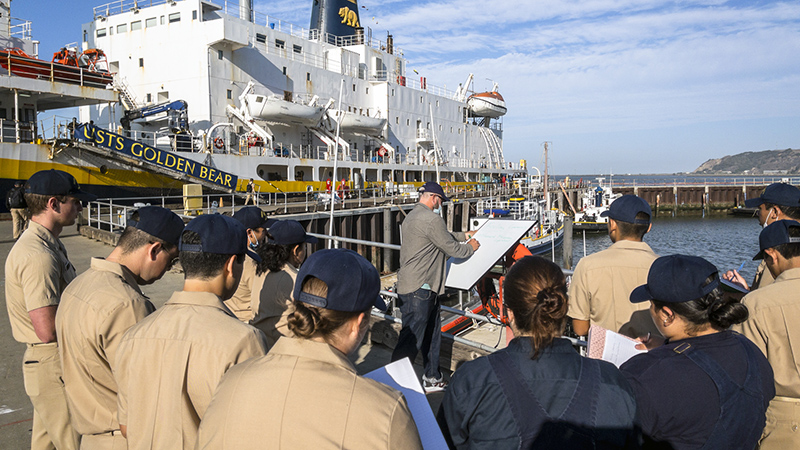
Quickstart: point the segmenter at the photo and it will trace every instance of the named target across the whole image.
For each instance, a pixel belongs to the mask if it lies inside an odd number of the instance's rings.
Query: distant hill
[[[726,156],[722,158],[708,160],[691,173],[693,174],[764,174],[768,175],[795,174],[800,173],[800,149],[790,149],[781,150],[771,150],[755,152],[748,152]]]

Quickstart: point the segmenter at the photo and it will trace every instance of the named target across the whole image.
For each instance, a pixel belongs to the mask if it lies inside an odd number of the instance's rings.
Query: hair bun
[[[551,286],[539,291],[536,297],[538,302],[538,306],[542,313],[553,318],[558,318],[563,315],[563,307],[566,301],[566,294],[553,286]]]

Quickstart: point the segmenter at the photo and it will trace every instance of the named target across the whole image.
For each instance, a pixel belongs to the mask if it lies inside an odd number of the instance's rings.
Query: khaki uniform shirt
[[[658,257],[646,243],[626,240],[622,240],[613,244],[607,249],[582,258],[577,265],[569,289],[569,317],[580,320],[587,320],[602,327],[634,338],[651,334],[661,336],[649,314],[649,302],[635,304],[630,302],[630,294],[637,287],[646,283],[649,268]]]
[[[287,262],[279,272],[269,272],[256,277],[253,293],[253,303],[258,303],[258,310],[251,324],[262,331],[266,335],[268,348],[272,347],[281,336],[293,337],[295,335],[288,329],[288,316],[294,311],[293,302],[293,291],[298,271],[299,270]],[[259,300],[255,301],[256,296]]]
[[[32,344],[42,343],[34,331],[29,312],[43,307],[58,305],[63,290],[76,276],[75,268],[69,260],[64,245],[45,227],[32,221],[29,227],[22,235],[10,251],[5,263],[5,298],[14,339],[21,343]]]
[[[776,278],[774,283],[747,294],[741,301],[749,308],[749,319],[741,324],[732,326],[733,330],[738,331],[758,346],[767,358],[773,369],[777,396],[800,399],[800,325],[800,296],[800,268],[794,268],[783,272]]]
[[[416,427],[404,397],[400,392],[373,380],[358,376],[351,362],[340,352],[327,344],[304,339],[281,338],[265,357],[254,359],[233,368],[222,381],[201,425],[197,448],[202,450],[221,449],[253,450],[258,449],[397,449],[410,450],[422,448]]]
[[[99,258],[91,258],[91,268],[76,278],[63,293],[56,317],[56,323],[65,388],[73,426],[82,435],[98,434],[120,429],[117,419],[117,385],[112,373],[118,346],[126,331],[155,310],[153,304],[142,293],[132,273],[122,265]]]
[[[224,301],[224,303],[235,315],[238,319],[244,322],[248,322],[254,317],[254,309],[251,308],[251,292],[253,291],[256,268],[256,264],[254,259],[247,257],[243,264],[243,270],[240,282],[236,291],[230,299]]]
[[[774,282],[775,280],[771,273],[768,269],[765,261],[762,258],[762,260],[758,267],[752,284],[751,285],[751,290],[755,290],[766,286]]]
[[[174,293],[164,306],[131,328],[124,336],[117,352],[114,374],[119,387],[118,402],[119,423],[127,425],[128,450],[194,449],[198,425],[223,374],[234,365],[256,356],[265,355],[264,335],[254,328],[237,320],[217,296],[211,293],[178,291]]]

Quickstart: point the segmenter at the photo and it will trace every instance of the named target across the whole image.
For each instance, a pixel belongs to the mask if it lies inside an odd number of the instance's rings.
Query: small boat
[[[246,94],[246,106],[251,117],[269,122],[290,125],[315,126],[319,123],[325,111],[325,107],[315,105],[316,98],[312,99],[308,104],[304,104],[287,100],[277,95]]]
[[[467,100],[470,115],[474,117],[483,117],[498,118],[505,115],[507,111],[504,99],[500,93],[495,90],[492,91],[473,94]]]
[[[16,48],[8,48],[0,51],[0,66],[18,76],[36,79],[42,79],[79,84],[92,87],[104,88],[109,84],[113,83],[113,75],[103,68],[107,67],[104,53],[97,49],[91,49],[84,52],[79,56],[75,56],[73,49],[71,58],[57,58],[62,52],[56,52],[53,62],[49,62],[32,57],[20,49]],[[69,50],[63,49],[64,54],[69,54]]]
[[[606,211],[612,202],[621,196],[621,194],[615,194],[610,186],[603,186],[603,182],[604,178],[598,178],[598,185],[596,188],[587,190],[581,195],[580,202],[580,210],[575,215],[573,229],[574,232],[586,231],[591,232],[600,232],[607,231],[608,227],[608,218],[600,215]]]
[[[475,230],[481,227],[485,221],[510,219],[515,220],[534,220],[537,224],[519,241],[534,255],[544,254],[562,245],[564,236],[564,213],[557,209],[547,209],[545,200],[541,198],[534,200],[530,200],[523,197],[513,197],[506,201],[496,199],[482,200],[477,203],[477,210],[479,215],[470,219],[470,229]]]
[[[338,110],[328,110],[327,113],[333,127],[341,115],[341,121],[340,126],[342,131],[370,135],[380,134],[386,125],[387,121],[385,118],[371,117],[350,112],[344,112],[342,116],[342,111]]]

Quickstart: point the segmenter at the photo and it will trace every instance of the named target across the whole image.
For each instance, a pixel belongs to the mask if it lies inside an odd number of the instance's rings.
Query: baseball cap
[[[444,203],[450,200],[445,194],[442,188],[438,183],[434,182],[427,182],[421,186],[418,190],[419,193],[427,193],[425,192],[432,193],[441,196]]]
[[[762,194],[758,197],[751,199],[745,200],[745,206],[750,208],[759,206],[764,203],[770,203],[776,205],[792,207],[800,207],[800,189],[785,183],[773,183],[765,188]]]
[[[300,244],[305,242],[310,243],[318,243],[318,238],[308,235],[302,225],[298,222],[294,220],[283,220],[277,222],[269,228],[269,233],[270,237],[267,243],[279,245],[291,245]]]
[[[800,237],[790,237],[789,232],[790,228],[796,227],[800,227],[800,222],[792,220],[780,220],[774,222],[762,230],[759,236],[759,241],[760,251],[752,260],[759,260],[764,258],[765,250],[782,244],[791,243],[800,243]]]
[[[652,218],[652,212],[648,203],[643,199],[635,195],[623,195],[612,202],[608,210],[601,213],[601,217],[607,217],[619,221],[636,224],[650,224],[650,219],[645,220],[636,219],[636,215],[641,212],[646,214]]]
[[[234,213],[232,217],[244,225],[246,229],[266,228],[270,228],[273,224],[277,222],[275,219],[269,219],[266,212],[255,206],[245,206]]]
[[[657,258],[651,266],[648,273],[647,284],[635,288],[630,295],[630,300],[633,304],[651,300],[656,300],[671,303],[680,303],[701,298],[714,290],[720,283],[717,268],[705,259],[696,256],[680,255],[671,255]],[[715,278],[709,283],[705,282],[712,274]]]
[[[97,199],[95,195],[82,191],[74,177],[70,174],[61,170],[51,169],[37,172],[29,178],[25,191],[26,193],[53,196],[71,196],[76,198],[81,201],[93,201]]]
[[[352,312],[363,311],[373,306],[385,312],[387,306],[380,296],[380,276],[374,266],[363,257],[354,251],[347,249],[325,249],[313,253],[303,264],[298,273],[293,295],[296,300],[318,307],[337,311]],[[319,297],[302,291],[302,286],[307,277],[315,277],[325,282],[328,288],[328,293],[326,298]]]
[[[184,231],[193,231],[201,237],[201,244],[186,244],[179,242],[178,246],[180,251],[235,255],[246,254],[256,261],[261,263],[261,258],[255,253],[247,249],[246,243],[247,239],[246,230],[241,223],[230,217],[219,214],[207,214],[195,218],[186,225]]]
[[[185,226],[184,221],[176,214],[170,210],[162,207],[154,206],[146,206],[130,212],[138,212],[138,221],[128,218],[127,225],[141,230],[150,235],[177,246],[180,242],[180,238]]]

